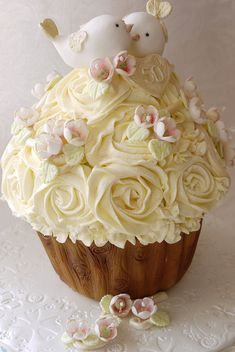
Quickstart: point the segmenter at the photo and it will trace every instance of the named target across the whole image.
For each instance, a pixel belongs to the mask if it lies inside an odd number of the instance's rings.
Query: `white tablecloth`
[[[186,275],[176,287],[169,291],[169,299],[160,305],[169,312],[172,322],[168,328],[160,330],[156,329],[142,332],[138,332],[128,325],[128,320],[121,326],[117,340],[104,348],[102,352],[192,352],[217,351],[235,342],[235,238],[234,234],[235,224],[234,208],[235,200],[234,186],[224,203],[206,218],[196,254],[192,266]],[[6,348],[7,352],[61,352],[66,350],[60,340],[67,319],[74,315],[94,320],[99,314],[99,308],[97,303],[75,293],[62,282],[52,269],[51,265],[37,236],[25,223],[12,218],[1,203],[0,208],[1,214],[5,213],[11,226],[1,227],[0,238],[1,243],[0,250],[0,345]],[[232,174],[235,181],[235,173]]]

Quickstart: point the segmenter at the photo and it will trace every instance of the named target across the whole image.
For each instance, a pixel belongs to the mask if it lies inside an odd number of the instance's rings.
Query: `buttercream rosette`
[[[46,87],[40,100],[27,110],[22,109],[18,111],[12,128],[13,135],[2,157],[2,193],[15,215],[23,218],[31,224],[34,229],[48,236],[55,236],[59,242],[65,242],[68,237],[75,243],[78,239],[89,247],[93,242],[98,246],[102,246],[109,242],[123,249],[127,240],[134,244],[137,239],[143,244],[165,241],[169,243],[174,243],[180,240],[182,232],[187,234],[200,228],[201,220],[225,195],[230,185],[226,164],[233,164],[234,155],[229,134],[224,125],[218,122],[221,118],[217,110],[206,111],[203,104],[195,104],[195,97],[200,100],[195,83],[190,79],[182,85],[175,72],[171,73],[168,81],[161,95],[155,96],[144,89],[127,75],[117,71],[108,83],[96,82],[91,76],[88,69],[77,68],[64,77],[56,75],[56,81]]]

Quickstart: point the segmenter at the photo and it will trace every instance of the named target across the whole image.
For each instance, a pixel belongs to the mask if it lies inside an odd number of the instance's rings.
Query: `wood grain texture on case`
[[[125,249],[121,249],[109,243],[100,248],[94,245],[87,247],[79,240],[75,245],[69,239],[63,244],[58,243],[55,238],[44,236],[39,233],[39,237],[55,270],[63,281],[74,290],[88,297],[99,300],[106,294],[110,294],[114,295],[122,293],[129,293],[132,299],[150,296],[162,290],[166,290],[174,286],[183,276],[191,264],[196,248],[200,233],[200,230],[189,235],[182,234],[182,240],[175,244],[156,243],[145,246],[137,242],[136,246],[127,242]]]

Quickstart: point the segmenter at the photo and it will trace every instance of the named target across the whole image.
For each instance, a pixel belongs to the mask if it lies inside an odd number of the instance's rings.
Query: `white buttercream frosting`
[[[62,243],[69,237],[73,242],[80,240],[89,247],[93,242],[100,247],[109,242],[123,248],[127,240],[134,244],[137,238],[143,244],[166,241],[171,244],[179,241],[182,232],[188,234],[199,229],[202,217],[217,204],[228,190],[230,181],[226,168],[225,158],[229,153],[225,144],[226,131],[224,125],[216,123],[219,117],[208,118],[202,107],[200,111],[201,123],[196,123],[190,113],[190,99],[194,99],[196,87],[190,79],[182,89],[176,74],[172,73],[161,97],[152,95],[131,79],[116,73],[108,85],[99,85],[93,82],[87,69],[76,69],[63,78],[59,79],[47,88],[40,101],[29,110],[19,110],[12,130],[13,136],[2,157],[2,193],[15,215],[25,218],[35,229],[46,235],[53,235]]]

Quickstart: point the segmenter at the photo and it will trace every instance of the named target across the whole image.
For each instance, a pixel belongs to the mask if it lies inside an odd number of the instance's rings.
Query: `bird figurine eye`
[[[146,37],[149,37],[151,35],[148,33],[146,33]]]
[[[118,29],[120,27],[118,23],[117,22],[116,26]]]

